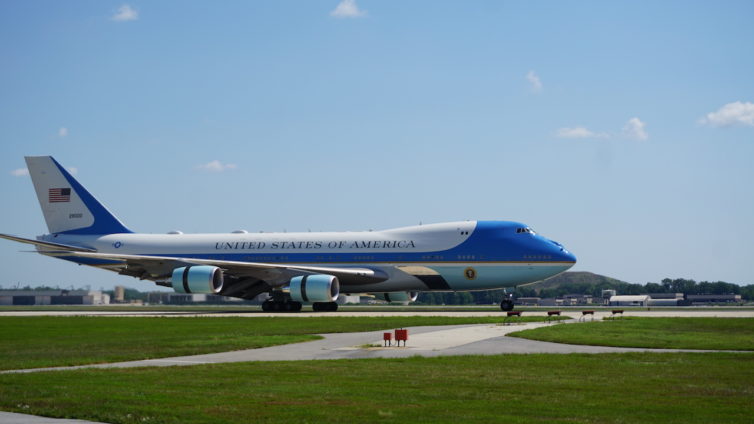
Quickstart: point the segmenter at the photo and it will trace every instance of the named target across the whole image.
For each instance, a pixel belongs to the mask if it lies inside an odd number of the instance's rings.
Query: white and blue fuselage
[[[245,298],[268,292],[275,298],[275,307],[300,308],[302,303],[332,304],[339,292],[382,294],[384,298],[414,299],[417,291],[486,290],[517,286],[538,281],[565,271],[576,263],[575,256],[558,243],[541,236],[522,223],[507,221],[466,221],[414,226],[380,231],[356,232],[253,233],[242,231],[224,234],[141,234],[130,231],[51,156],[25,158],[50,233],[33,240],[4,234],[0,237],[35,245],[40,253],[81,264],[93,266],[169,286],[182,293],[208,293]]]
[[[506,221],[464,221],[406,227],[381,231],[356,232],[254,233],[207,234],[153,234],[119,233],[99,236],[71,235],[44,236],[43,240],[91,248],[99,252],[106,253],[247,262],[282,264],[289,266],[312,266],[369,268],[382,273],[390,278],[373,284],[361,284],[351,288],[365,291],[486,290],[519,285],[538,281],[568,270],[576,261],[575,256],[558,243],[540,236],[521,223]],[[111,261],[93,258],[57,256],[87,265],[105,265]],[[341,283],[341,290],[349,290],[348,285]]]

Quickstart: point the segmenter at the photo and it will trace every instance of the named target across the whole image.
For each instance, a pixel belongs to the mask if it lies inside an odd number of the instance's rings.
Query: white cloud
[[[609,138],[609,134],[603,133],[596,133],[584,127],[575,127],[571,128],[567,127],[557,129],[556,136],[562,138]]]
[[[78,173],[78,169],[75,167],[68,167],[67,169],[70,174],[72,175],[76,175]]]
[[[124,22],[125,21],[132,21],[138,19],[138,11],[134,9],[128,4],[124,4],[119,7],[117,11],[111,18],[111,20]]]
[[[68,129],[65,127],[61,127],[58,131],[58,136],[62,138],[62,137],[66,137],[68,134]]]
[[[205,164],[199,165],[198,164],[197,169],[212,172],[222,172],[228,170],[232,170],[237,168],[237,164],[224,164],[218,160],[214,160]]]
[[[355,0],[342,0],[336,7],[335,9],[330,12],[330,15],[337,18],[353,18],[362,17],[367,15],[367,11],[359,9],[357,5]]]
[[[556,136],[560,138],[578,139],[583,138],[588,138],[607,139],[612,138],[616,135],[610,133],[600,132],[595,132],[590,130],[585,127],[564,127],[556,130]],[[629,119],[623,128],[622,136],[638,140],[645,140],[649,138],[648,134],[645,129],[646,124],[638,118],[634,117],[634,118]]]
[[[533,70],[531,70],[526,74],[526,78],[531,85],[531,87],[532,91],[538,93],[542,91],[543,86],[539,77]]]
[[[698,122],[702,124],[718,127],[732,126],[737,125],[754,126],[754,103],[748,102],[745,103],[738,101],[732,103],[728,103],[716,111],[708,114]]]
[[[627,137],[632,138],[638,140],[645,140],[649,137],[645,129],[646,123],[642,122],[639,118],[635,117],[630,119],[623,128],[623,132]]]

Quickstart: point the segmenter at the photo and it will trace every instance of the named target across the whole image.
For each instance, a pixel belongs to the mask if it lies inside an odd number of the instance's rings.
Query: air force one
[[[141,234],[132,232],[51,156],[25,157],[49,233],[34,240],[1,233],[1,238],[34,245],[39,253],[80,264],[101,268],[169,287],[180,293],[201,293],[251,299],[263,293],[271,295],[262,305],[264,311],[285,312],[300,311],[304,304],[311,304],[315,311],[336,311],[339,293],[367,293],[389,302],[412,302],[421,291],[469,291],[507,288],[538,281],[565,271],[575,264],[577,258],[563,246],[536,233],[525,224],[507,221],[466,221],[414,226],[380,231],[354,232],[251,233],[244,231],[220,234]],[[512,298],[506,295],[499,306],[506,311],[513,310]]]

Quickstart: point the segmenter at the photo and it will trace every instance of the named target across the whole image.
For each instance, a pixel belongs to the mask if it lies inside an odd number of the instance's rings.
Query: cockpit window
[[[535,234],[535,233],[531,228],[527,227],[520,227],[516,229],[516,233],[524,233]]]

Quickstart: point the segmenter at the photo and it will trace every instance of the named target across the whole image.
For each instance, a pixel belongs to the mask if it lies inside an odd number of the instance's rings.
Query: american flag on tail
[[[71,190],[70,188],[50,188],[48,194],[48,199],[49,203],[70,202],[70,198]]]

